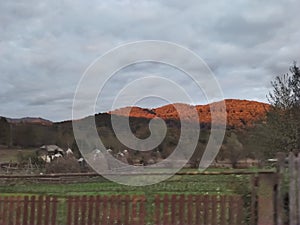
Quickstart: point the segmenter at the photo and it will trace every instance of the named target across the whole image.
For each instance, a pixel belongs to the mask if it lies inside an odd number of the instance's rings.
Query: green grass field
[[[250,186],[251,175],[176,175],[171,178],[163,182],[145,187],[139,187],[127,186],[108,181],[102,177],[98,177],[92,181],[83,183],[79,182],[78,183],[62,184],[40,183],[36,183],[28,181],[19,181],[0,185],[0,191],[1,195],[5,194],[11,195],[22,194],[41,194],[62,196],[73,195],[93,195],[98,194],[102,195],[121,194],[144,194],[149,195],[162,193],[191,194],[189,193],[197,194],[195,193],[208,194],[243,194],[250,191]]]

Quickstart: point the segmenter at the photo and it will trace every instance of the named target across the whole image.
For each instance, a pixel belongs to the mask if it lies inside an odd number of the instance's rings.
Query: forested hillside
[[[136,107],[120,109],[112,112],[97,114],[95,118],[97,129],[100,137],[105,146],[111,149],[116,153],[125,149],[128,150],[132,160],[141,160],[148,161],[156,158],[158,153],[162,158],[168,157],[177,145],[180,135],[180,130],[181,126],[177,111],[173,105],[167,105],[162,107],[154,109],[144,109]],[[38,118],[39,119],[25,119],[13,120],[1,117],[0,122],[0,144],[12,148],[18,146],[22,148],[38,148],[43,145],[51,144],[55,144],[65,149],[69,147],[78,152],[77,144],[74,138],[71,121],[67,121],[56,123]],[[218,160],[228,159],[234,162],[242,158],[250,157],[254,158],[255,153],[251,148],[247,139],[247,132],[254,124],[263,121],[269,106],[264,103],[242,100],[226,100],[227,114],[227,129],[223,145],[217,158]],[[137,137],[142,139],[147,138],[150,134],[148,125],[150,120],[155,117],[159,117],[166,121],[167,127],[167,132],[166,136],[161,144],[151,151],[146,152],[142,152],[131,149],[121,143],[116,137],[111,124],[111,116],[116,116],[122,118],[129,113],[130,117],[130,127],[132,131]],[[211,115],[209,105],[196,106],[200,118],[191,118],[184,114],[182,118],[187,118],[192,126],[199,123],[201,127],[201,132],[196,150],[192,158],[191,163],[195,163],[199,162],[208,140],[210,132],[210,125]],[[175,106],[183,109],[191,106],[183,104],[178,104]],[[144,146],[136,146],[136,149],[142,149]]]

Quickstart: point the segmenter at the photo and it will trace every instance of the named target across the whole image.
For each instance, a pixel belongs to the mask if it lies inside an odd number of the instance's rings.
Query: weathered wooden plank
[[[158,195],[156,195],[155,200],[155,224],[158,225],[162,224],[161,221],[161,214],[160,216],[161,210],[161,203],[160,196]]]
[[[102,200],[101,196],[96,196],[95,203],[95,225],[100,225],[101,218],[100,217],[100,205],[102,201]]]
[[[211,205],[212,203],[211,212],[211,220],[212,218],[211,223],[213,224],[217,224],[217,196],[211,196]]]
[[[194,207],[194,200],[192,195],[189,195],[187,199],[187,224],[195,224],[194,221],[193,217],[194,217],[193,209]]]
[[[7,208],[9,208],[8,215],[8,221],[7,219],[6,224],[10,225],[14,225],[14,220],[15,216],[14,211],[15,213],[14,208],[15,198],[14,196],[10,196],[9,198],[9,202],[8,203],[9,207]]]
[[[259,174],[258,183],[258,187],[257,194],[258,198],[257,202],[258,206],[258,225],[274,225],[275,223],[274,219],[275,205],[274,196],[275,198],[274,189],[277,179],[277,175],[275,174],[272,175],[268,174]]]
[[[176,224],[177,220],[176,215],[178,214],[177,209],[177,197],[176,195],[172,195],[171,198],[171,213],[172,211],[171,216],[171,224]]]
[[[48,225],[50,220],[49,221],[50,217],[50,214],[51,198],[50,196],[46,196],[45,201],[45,211],[44,224],[47,225]]]
[[[22,204],[22,200],[20,196],[17,196],[16,199],[16,219],[15,217],[16,221],[15,224],[17,225],[21,225],[21,212]]]
[[[108,219],[107,217],[109,216],[108,212],[109,208],[108,208],[109,206],[107,196],[104,196],[102,200],[103,200],[103,204],[101,210],[102,213],[101,224],[108,224],[107,219]]]
[[[57,207],[58,201],[56,196],[52,197],[52,202],[51,200],[52,204],[51,217],[51,225],[57,225],[57,220],[56,222],[57,218]]]
[[[72,196],[68,196],[67,201],[67,225],[72,225],[72,222],[73,220],[72,216],[73,212],[72,214],[73,206],[73,198]]]
[[[115,199],[115,204],[116,214],[115,212],[116,217],[115,220],[117,224],[121,224],[124,222],[122,222],[124,218],[122,218],[122,208],[123,210],[122,203],[123,197],[121,195],[117,195]]]
[[[94,196],[89,196],[87,199],[87,225],[93,224],[94,212],[94,205],[95,201]]]
[[[37,217],[36,222],[38,225],[42,225],[43,209],[43,202],[44,204],[43,199],[44,201],[43,196],[39,196],[37,202]]]
[[[8,219],[8,204],[7,204],[9,201],[9,197],[7,196],[5,196],[3,200],[3,205],[2,218],[3,222],[7,221]]]
[[[233,196],[228,196],[229,202],[229,224],[231,225],[235,225],[235,221],[236,207]]]
[[[80,225],[86,225],[86,221],[87,207],[86,208],[87,204],[87,196],[82,196],[80,200]]]
[[[35,201],[36,197],[35,196],[31,196],[30,201],[30,220],[29,224],[31,225],[35,225],[36,224],[35,221]]]
[[[228,223],[226,212],[228,207],[226,203],[226,197],[224,196],[220,196],[220,220],[222,225],[226,225],[228,224],[227,221]]]
[[[129,225],[130,223],[129,209],[130,205],[130,199],[129,195],[126,195],[124,199],[124,223],[125,225]]]
[[[132,200],[132,219],[131,224],[134,225],[138,225],[137,221],[138,221],[137,207],[137,203],[136,198],[138,197],[134,196],[132,198],[133,202]]]
[[[179,224],[186,224],[185,219],[185,197],[184,195],[180,195],[179,198],[179,214],[178,212],[179,216]]]
[[[114,224],[115,214],[114,215],[115,207],[115,201],[116,197],[113,195],[114,196],[110,196],[109,201],[110,206],[109,213],[109,221],[108,225],[109,224],[113,225]]]
[[[75,225],[79,225],[79,208],[80,200],[78,196],[75,196],[74,199],[73,204],[74,202],[74,215],[73,222],[74,220],[73,224]]]
[[[251,178],[251,194],[250,211],[250,217],[249,224],[252,225],[256,225],[257,216],[256,213],[257,194],[257,189],[258,179],[254,174]]]
[[[164,194],[163,205],[163,223],[164,225],[168,225],[169,221],[169,198],[167,194],[165,196]]]
[[[289,191],[289,219],[290,225],[297,225],[297,198],[295,197],[296,195],[296,182],[297,176],[295,164],[295,157],[294,153],[290,152],[289,157],[289,174],[290,178]]]
[[[205,225],[210,223],[209,217],[210,217],[209,209],[210,207],[209,196],[207,195],[205,195],[203,199],[204,211],[204,219],[203,221],[205,222],[203,222]]]
[[[284,218],[283,220],[284,212],[284,195],[283,190],[284,180],[285,162],[286,154],[282,152],[280,152],[276,154],[277,160],[277,174],[278,178],[277,181],[276,200],[276,224],[284,224]],[[255,225],[253,222],[251,225]]]
[[[195,223],[196,225],[200,225],[202,224],[201,220],[203,212],[202,209],[202,197],[201,195],[197,195],[196,198],[195,206],[196,204],[196,211],[195,209],[196,213],[194,214],[196,214]]]
[[[26,196],[24,198],[24,203],[23,218],[23,225],[28,225],[28,212],[29,202],[29,198],[30,197]]]
[[[146,208],[145,203],[146,205],[146,200],[144,196],[141,196],[140,203],[140,218],[139,225],[143,225],[145,224],[146,212]]]
[[[3,223],[2,219],[3,209],[2,210],[3,206],[3,200],[1,195],[0,198],[0,222]]]
[[[300,153],[297,158],[297,165],[295,169],[296,169],[296,174],[297,180],[296,187],[297,185],[296,189],[298,201],[298,207],[296,212],[297,220],[297,224],[300,224]]]
[[[242,224],[243,216],[244,215],[243,212],[243,201],[241,197],[242,196],[236,196],[237,208],[236,223],[238,225]]]

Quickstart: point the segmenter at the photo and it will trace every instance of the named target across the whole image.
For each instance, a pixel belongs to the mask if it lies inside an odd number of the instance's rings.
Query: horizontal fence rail
[[[252,175],[259,174],[272,174],[276,173],[276,171],[271,169],[265,170],[255,171],[251,171],[239,170],[237,169],[233,171],[200,171],[178,172],[174,174],[175,173],[149,171],[141,172],[136,173],[136,172],[129,173],[126,171],[122,172],[122,171],[118,172],[118,174],[127,175],[127,176],[154,175],[160,176],[161,175],[215,175],[249,175],[254,174]],[[105,173],[101,174],[95,173],[58,173],[56,174],[48,174],[24,175],[4,174],[0,174],[0,179],[10,179],[8,178],[15,179],[37,178],[54,178],[75,177],[96,177],[103,176],[116,175],[116,173]]]

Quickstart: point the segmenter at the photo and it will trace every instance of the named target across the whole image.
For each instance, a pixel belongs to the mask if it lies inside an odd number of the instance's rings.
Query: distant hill
[[[254,122],[265,119],[266,111],[270,108],[269,104],[254,101],[244,100],[228,99],[225,100],[227,115],[227,126],[233,128],[240,128],[253,125]],[[109,112],[110,114],[124,116],[129,114],[130,117],[151,119],[152,118],[159,117],[165,119],[179,120],[179,116],[175,108],[179,108],[183,111],[187,111],[192,106],[185,104],[180,104],[173,104],[167,105],[157,108],[152,109],[148,109],[136,107],[129,107],[123,108]],[[196,108],[198,112],[199,118],[191,118],[187,115],[183,115],[183,118],[191,120],[191,122],[198,122],[208,124],[211,122],[210,104],[207,105],[197,105]],[[222,112],[216,112],[217,114]]]
[[[38,124],[43,125],[50,126],[54,123],[53,122],[42,118],[28,117],[24,117],[26,118],[6,118],[7,121],[12,124],[21,124],[19,123],[26,124]]]
[[[244,100],[230,99],[225,100],[227,117],[227,125],[230,127],[243,127],[251,125],[256,121],[263,120],[270,106],[270,105],[265,103],[254,101]],[[136,107],[127,107],[108,112],[108,114],[114,115],[125,116],[129,114],[131,118],[140,118],[151,119],[157,117],[159,117],[166,120],[170,119],[175,120],[179,120],[179,116],[175,108],[179,108],[183,111],[187,111],[191,106],[187,104],[175,103],[156,108],[151,109]],[[5,118],[9,124],[32,124],[50,126],[66,122],[70,122],[72,121],[67,121],[56,123],[42,118],[30,117],[23,118]],[[195,105],[199,115],[199,118],[191,118],[187,115],[183,115],[183,118],[191,120],[191,122],[197,122],[198,119],[200,123],[210,123],[211,121],[210,105],[209,104],[205,105]],[[97,115],[102,115],[106,113],[102,113]],[[218,103],[212,103],[213,105]]]

